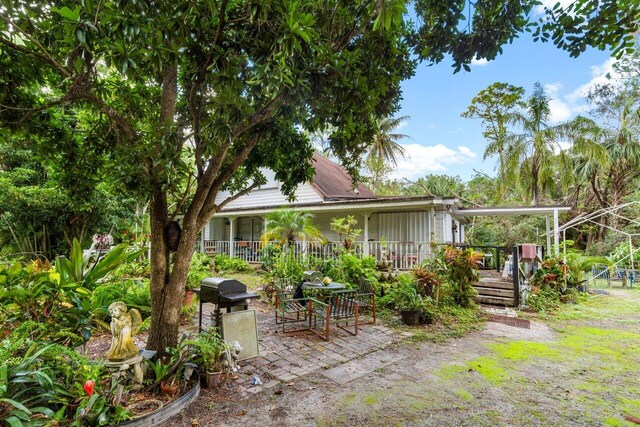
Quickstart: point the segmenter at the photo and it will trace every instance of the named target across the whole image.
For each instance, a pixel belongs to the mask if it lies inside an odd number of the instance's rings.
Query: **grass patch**
[[[256,272],[240,272],[236,273],[220,273],[226,278],[233,279],[237,280],[246,285],[249,290],[255,290],[262,287],[264,283],[263,275]]]
[[[470,402],[475,400],[474,396],[470,393],[467,391],[463,389],[457,389],[453,391],[455,395],[464,400]]]
[[[464,308],[449,306],[440,306],[432,324],[413,326],[404,325],[395,311],[384,308],[379,310],[379,317],[388,325],[398,332],[409,332],[414,335],[408,340],[415,342],[432,342],[441,343],[452,338],[458,338],[470,332],[480,330],[484,327],[486,320],[485,316],[477,307],[469,308]]]
[[[472,370],[480,374],[488,383],[495,385],[500,385],[512,378],[511,377],[504,368],[501,367],[499,362],[496,358],[488,357],[479,357],[473,361],[466,363],[470,370]]]

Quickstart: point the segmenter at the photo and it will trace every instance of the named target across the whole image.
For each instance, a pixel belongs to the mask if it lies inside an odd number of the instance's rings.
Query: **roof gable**
[[[351,177],[344,168],[335,163],[318,153],[314,153],[312,160],[316,172],[312,180],[312,185],[325,200],[338,199],[374,199],[378,197],[367,187],[361,183],[354,189]]]

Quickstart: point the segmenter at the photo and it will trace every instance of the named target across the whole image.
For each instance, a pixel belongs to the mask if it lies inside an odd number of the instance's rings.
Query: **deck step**
[[[476,298],[477,301],[482,304],[487,304],[505,306],[513,306],[514,304],[513,298],[494,296],[488,296],[478,295]]]
[[[508,280],[496,279],[482,278],[473,285],[478,286],[492,288],[513,289],[513,282]]]
[[[486,296],[498,296],[502,297],[513,298],[514,294],[513,289],[491,288],[488,287],[474,286],[479,295]]]

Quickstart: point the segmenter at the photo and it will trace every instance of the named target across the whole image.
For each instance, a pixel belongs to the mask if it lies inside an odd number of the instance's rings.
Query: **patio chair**
[[[357,298],[359,311],[359,315],[364,310],[371,310],[371,319],[365,322],[361,322],[358,324],[376,324],[376,301],[375,290],[373,286],[369,280],[362,278],[358,286]]]
[[[317,330],[317,321],[319,317],[324,323],[323,333],[319,333],[314,330],[313,331],[327,341],[330,341],[330,328],[332,323],[356,337],[358,333],[358,309],[357,292],[353,290],[341,290],[333,292],[330,298],[330,304],[325,304],[319,301],[313,300],[313,325]],[[349,323],[353,320],[354,331],[349,329]]]
[[[288,321],[295,321],[306,320],[307,311],[306,304],[302,303],[303,298],[296,298],[297,285],[294,279],[290,278],[280,278],[276,284],[275,315],[276,325]],[[303,315],[303,319],[299,319],[301,315]]]

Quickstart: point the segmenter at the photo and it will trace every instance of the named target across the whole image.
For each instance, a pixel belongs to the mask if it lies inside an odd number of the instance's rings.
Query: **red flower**
[[[93,380],[87,380],[84,384],[83,388],[89,397],[90,396],[93,394],[95,383]]]

